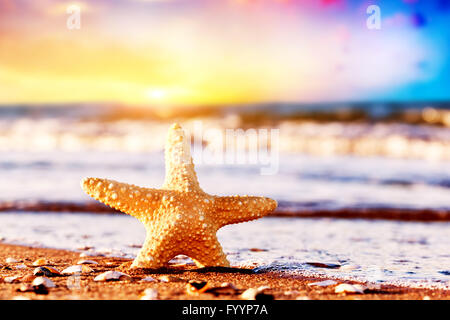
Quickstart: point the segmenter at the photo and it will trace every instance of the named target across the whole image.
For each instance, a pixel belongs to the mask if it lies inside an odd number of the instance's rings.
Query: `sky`
[[[395,101],[450,100],[450,0],[358,0],[137,0],[104,0],[74,1],[52,0],[0,0],[0,105],[93,102],[112,102],[133,105],[203,105],[272,102]],[[368,29],[367,20],[373,15],[366,10],[371,4],[380,7],[380,29]],[[74,17],[66,10],[74,5],[80,8],[80,28],[69,29],[66,22]]]

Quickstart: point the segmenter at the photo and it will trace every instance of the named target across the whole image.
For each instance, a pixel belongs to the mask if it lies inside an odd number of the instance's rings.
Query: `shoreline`
[[[208,300],[212,299],[223,300],[230,299],[237,300],[244,299],[241,295],[246,289],[264,287],[264,297],[279,300],[304,300],[329,299],[346,300],[377,299],[388,300],[395,299],[420,300],[437,299],[450,300],[450,290],[402,287],[390,285],[369,286],[363,294],[349,294],[335,293],[335,286],[342,283],[357,284],[365,284],[360,282],[336,280],[336,284],[324,287],[308,285],[312,283],[332,279],[324,277],[295,276],[277,272],[254,273],[251,269],[239,268],[196,268],[191,265],[180,265],[172,264],[167,268],[159,270],[140,269],[136,270],[128,270],[131,259],[94,256],[81,257],[79,252],[65,250],[24,246],[0,243],[0,299],[98,299],[102,300],[129,299],[133,300],[141,298],[145,289],[151,288],[156,290],[158,299],[180,300]],[[92,260],[99,263],[87,265],[94,271],[80,276],[59,276],[49,278],[56,284],[56,288],[50,288],[48,294],[38,294],[34,292],[19,292],[21,286],[33,280],[33,261],[42,258],[48,261],[47,266],[52,266],[60,271],[84,259]],[[94,281],[95,277],[106,271],[119,271],[127,274],[131,277],[121,281],[99,282]],[[207,292],[188,292],[189,280],[207,282],[209,288]],[[4,278],[13,276],[28,277],[24,279],[17,279],[18,283],[6,283]],[[232,283],[232,289],[217,289],[224,283]],[[13,258],[22,262],[12,263],[6,263],[6,258]],[[141,280],[150,276],[157,281],[149,282]],[[72,285],[74,278],[79,285]]]
[[[426,222],[450,222],[450,210],[446,209],[422,209],[400,208],[373,207],[359,208],[341,208],[329,209],[317,207],[315,208],[308,204],[293,202],[279,201],[279,205],[275,211],[266,217],[301,218],[325,218],[348,219],[390,220],[403,221]],[[80,202],[46,201],[0,201],[0,212],[11,213],[29,212],[66,213],[108,214],[123,214],[122,212],[97,202],[91,201]]]

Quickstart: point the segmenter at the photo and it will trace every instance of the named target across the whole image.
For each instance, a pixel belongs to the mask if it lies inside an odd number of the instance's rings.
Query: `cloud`
[[[12,99],[12,92],[16,92],[16,98],[73,100],[78,99],[108,99],[112,97],[121,101],[134,101],[151,97],[173,96],[179,103],[219,103],[273,101],[311,101],[359,99],[363,96],[381,92],[422,80],[424,71],[418,70],[417,62],[430,60],[431,45],[415,35],[412,27],[390,28],[389,32],[372,32],[361,26],[361,22],[346,16],[323,15],[313,10],[295,10],[283,5],[267,7],[245,8],[221,0],[205,6],[197,5],[202,0],[158,0],[154,1],[128,0],[109,2],[105,0],[78,1],[89,14],[87,20],[82,16],[82,29],[72,32],[67,30],[65,22],[66,9],[73,1],[42,0],[38,2],[28,1],[28,12],[34,11],[33,19],[13,19],[3,23],[7,31],[0,35],[0,67],[8,72],[3,75],[3,83],[9,82],[8,99]],[[195,6],[176,5],[157,10],[150,3],[165,3],[191,3]],[[52,98],[50,89],[44,86],[59,87],[58,95]],[[401,16],[390,18],[393,25],[404,20]],[[76,90],[70,90],[71,83]]]

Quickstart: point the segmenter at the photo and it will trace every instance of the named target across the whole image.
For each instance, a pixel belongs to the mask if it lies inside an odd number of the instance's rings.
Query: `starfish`
[[[134,217],[143,223],[146,229],[146,240],[130,268],[149,268],[156,269],[164,266],[174,257],[180,254],[188,255],[198,267],[215,266],[230,267],[229,263],[216,236],[218,229],[226,225],[244,222],[260,218],[273,211],[277,206],[277,202],[269,198],[249,196],[219,196],[209,195],[200,188],[190,153],[190,145],[187,140],[182,129],[177,123],[170,127],[165,148],[165,155],[166,175],[162,189],[146,188],[106,179],[94,178],[84,178],[81,184],[84,191],[91,196],[107,205]]]

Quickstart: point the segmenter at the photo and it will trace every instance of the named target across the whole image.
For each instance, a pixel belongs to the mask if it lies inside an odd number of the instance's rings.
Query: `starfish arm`
[[[242,196],[228,196],[226,197],[217,197],[214,202],[217,213],[215,218],[219,223],[220,227],[229,224],[239,223],[249,221],[263,217],[275,210],[277,206],[277,202],[272,199],[264,197]]]
[[[162,229],[157,232],[152,228],[148,228],[146,239],[141,249],[137,255],[130,268],[148,268],[155,269],[160,268],[166,266],[171,259],[177,255],[178,251],[175,245],[176,241],[172,236]]]
[[[202,191],[199,185],[190,151],[190,144],[187,138],[186,138],[182,129],[178,124],[175,124],[170,127],[166,142],[165,153],[165,162],[166,172],[165,181],[163,187],[164,189],[175,190],[185,192],[200,192]]]
[[[133,185],[128,184],[106,179],[94,178],[87,178],[82,181],[81,186],[86,193],[95,199],[107,205],[132,216],[133,216],[142,221],[151,218],[153,214],[160,206],[161,200],[166,191],[154,189],[138,187]]]
[[[215,234],[200,241],[196,241],[196,245],[189,248],[186,254],[193,259],[197,267],[207,267],[214,266],[229,267],[230,265],[229,261],[228,261]]]

